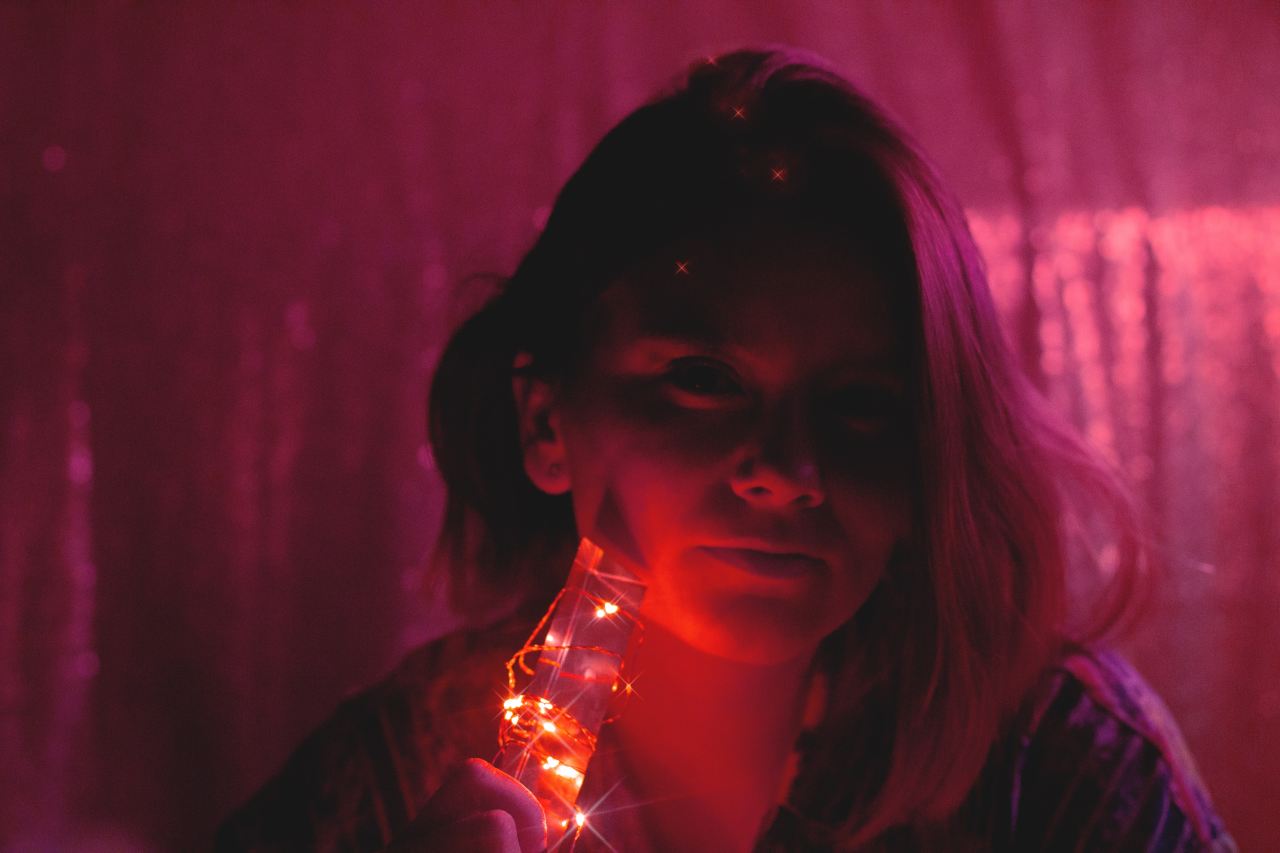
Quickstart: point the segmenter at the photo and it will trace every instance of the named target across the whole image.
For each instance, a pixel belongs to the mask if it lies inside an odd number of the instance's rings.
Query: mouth
[[[824,561],[812,556],[796,553],[778,553],[742,548],[702,547],[701,550],[715,558],[757,576],[771,578],[794,578],[810,576],[825,571],[827,565]]]

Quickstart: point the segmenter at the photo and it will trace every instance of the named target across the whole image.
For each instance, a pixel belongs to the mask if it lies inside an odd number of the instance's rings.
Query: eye
[[[730,396],[738,393],[742,390],[733,371],[722,363],[705,359],[684,358],[675,360],[663,378],[667,383],[683,392],[703,397],[717,397]]]

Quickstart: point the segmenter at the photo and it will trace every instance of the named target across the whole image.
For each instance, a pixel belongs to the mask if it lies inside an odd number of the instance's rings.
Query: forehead
[[[613,282],[600,297],[599,332],[621,342],[650,336],[687,338],[722,347],[742,348],[763,359],[799,359],[824,365],[850,362],[894,370],[902,365],[904,336],[901,312],[896,310],[891,286],[848,240],[795,227],[753,224],[724,229],[706,238],[678,241],[631,268]]]

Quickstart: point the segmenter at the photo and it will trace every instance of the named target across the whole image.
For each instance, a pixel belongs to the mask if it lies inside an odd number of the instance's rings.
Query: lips
[[[758,576],[773,578],[799,578],[823,572],[826,567],[825,562],[815,557],[797,553],[778,553],[742,548],[703,547],[701,550],[721,561]]]

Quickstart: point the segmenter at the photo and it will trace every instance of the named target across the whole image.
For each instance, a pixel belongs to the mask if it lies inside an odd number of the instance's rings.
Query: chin
[[[823,638],[844,620],[815,618],[814,608],[799,607],[796,602],[762,597],[744,597],[695,613],[683,613],[678,623],[667,627],[690,645],[707,654],[741,663],[762,666],[782,664],[812,655]],[[834,622],[828,630],[826,622]]]

